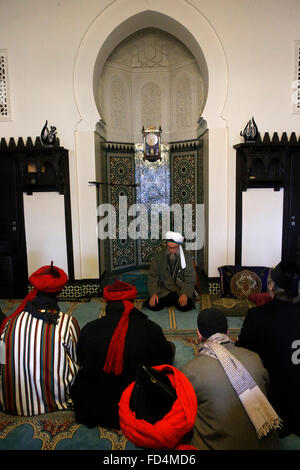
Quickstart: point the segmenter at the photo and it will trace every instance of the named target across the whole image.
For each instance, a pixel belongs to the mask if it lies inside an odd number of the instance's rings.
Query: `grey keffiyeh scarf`
[[[222,366],[233,388],[237,394],[244,408],[256,431],[258,438],[260,439],[267,435],[272,429],[276,429],[282,427],[282,421],[278,416],[266,397],[257,385],[247,370],[239,360],[222,345],[229,342],[233,343],[231,339],[226,335],[217,333],[209,337],[201,346],[198,355],[208,355],[218,360]]]

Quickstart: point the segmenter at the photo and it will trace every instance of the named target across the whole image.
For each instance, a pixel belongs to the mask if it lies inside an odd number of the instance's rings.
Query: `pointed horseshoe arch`
[[[106,60],[114,48],[124,39],[138,30],[148,27],[156,27],[176,36],[192,52],[198,63],[205,82],[206,102],[202,115],[210,127],[218,128],[226,126],[222,117],[222,111],[226,102],[228,76],[226,58],[220,41],[215,31],[205,17],[195,7],[190,5],[188,1],[176,0],[130,0],[130,2],[122,0],[115,0],[100,13],[88,29],[81,43],[77,54],[74,71],[74,93],[81,120],[79,124],[79,130],[95,130],[95,125],[102,117],[95,95],[100,75]]]
[[[209,156],[208,197],[209,203],[208,224],[208,276],[217,276],[217,267],[227,262],[227,206],[228,190],[227,175],[228,153],[227,126],[222,114],[226,102],[228,83],[228,69],[225,54],[220,40],[214,28],[201,12],[187,0],[119,0],[113,0],[97,16],[87,30],[81,41],[74,63],[74,96],[80,117],[75,133],[78,199],[79,207],[78,211],[80,240],[80,266],[82,278],[94,278],[99,276],[98,255],[98,241],[95,232],[95,207],[96,203],[95,188],[88,185],[88,181],[96,181],[96,167],[95,163],[98,159],[96,152],[99,124],[102,119],[100,106],[97,102],[96,92],[103,67],[109,55],[118,44],[130,35],[143,28],[155,27],[176,36],[193,54],[199,65],[205,85],[206,100],[202,116],[205,120],[209,129]]]

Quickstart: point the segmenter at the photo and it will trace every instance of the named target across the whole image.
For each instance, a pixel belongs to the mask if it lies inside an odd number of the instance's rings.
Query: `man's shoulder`
[[[92,332],[99,329],[102,329],[105,324],[106,323],[110,322],[109,316],[107,316],[105,315],[104,317],[95,319],[96,320],[92,320],[81,327],[81,333],[88,334],[86,333]]]
[[[191,255],[190,254],[190,250],[187,250],[187,249],[183,247],[183,251],[186,257],[187,257],[191,259],[192,259]]]
[[[214,358],[208,355],[203,354],[199,354],[194,358],[189,360],[181,369],[183,373],[190,374],[196,372],[197,372],[201,369],[202,370],[206,369],[208,367],[210,371],[212,366],[214,368],[214,364],[218,364],[218,361]]]
[[[275,310],[277,310],[276,306],[276,302],[274,300],[270,302],[260,306],[256,306],[249,309],[247,313],[247,319],[250,320],[263,320],[270,315],[274,315]]]
[[[196,358],[192,359],[185,364],[182,369],[182,372],[188,375],[196,373],[203,372],[203,374],[206,369],[210,375],[212,370],[212,369],[220,366],[219,361],[215,359],[215,358],[205,354],[199,354]],[[238,347],[233,343],[223,345],[229,353],[233,355],[241,362],[245,361],[254,365],[258,366],[262,366],[261,360],[259,356],[256,352],[250,350],[243,347]]]
[[[259,355],[255,352],[251,350],[244,347],[238,347],[233,344],[231,344],[231,345],[227,347],[228,351],[232,353],[236,358],[242,362],[246,360],[249,363],[254,365],[258,367],[263,367],[261,359]]]
[[[150,328],[154,330],[161,331],[162,331],[162,328],[156,323],[152,320],[146,315],[142,312],[139,312],[142,314],[138,314],[132,315],[131,320],[131,324],[137,324],[143,326],[148,329]]]
[[[206,384],[212,380],[215,381],[222,366],[220,365],[219,361],[214,358],[207,355],[198,355],[198,356],[190,360],[180,368],[184,374],[196,388],[196,389],[206,387]]]
[[[166,250],[167,249],[163,248],[161,250],[154,254],[152,260],[156,260],[162,258],[166,256]]]
[[[189,252],[190,251],[183,250],[187,265],[191,268],[194,268],[194,262]]]

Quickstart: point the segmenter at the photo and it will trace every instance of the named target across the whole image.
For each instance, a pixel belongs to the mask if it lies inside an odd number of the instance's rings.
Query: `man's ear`
[[[268,283],[267,291],[272,299],[274,298],[274,288],[275,284],[271,279]]]
[[[197,329],[197,334],[200,341],[202,341],[203,338],[198,328]]]

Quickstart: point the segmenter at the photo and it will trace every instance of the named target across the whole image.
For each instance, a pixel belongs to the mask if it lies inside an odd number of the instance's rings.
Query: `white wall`
[[[42,193],[34,193],[31,195],[24,194],[23,198],[25,217],[25,227],[27,254],[28,273],[30,274],[39,268],[44,265],[50,265],[52,260],[54,265],[68,272],[66,237],[64,211],[64,196],[54,192],[46,192]]]
[[[267,266],[271,267],[277,265],[281,259],[282,243],[283,204],[283,198],[284,190],[275,191],[271,188],[257,188],[255,189],[249,189],[242,194],[243,211],[242,216],[242,265],[247,266]]]
[[[253,115],[261,134],[278,132],[280,137],[282,132],[287,132],[288,136],[294,131],[299,135],[300,121],[300,115],[292,113],[292,86],[294,67],[294,41],[300,38],[299,22],[300,18],[300,2],[296,0],[266,0],[249,2],[229,0],[226,4],[226,10],[216,9],[216,2],[207,2],[204,11],[211,19],[223,45],[227,61],[229,74],[227,99],[223,112],[228,128],[228,262],[234,265],[235,235],[235,151],[232,146],[242,141],[239,133]],[[268,225],[264,223],[262,229],[262,237],[264,232],[268,233]]]
[[[209,276],[216,276],[218,265],[234,262],[235,229],[235,153],[232,146],[240,141],[239,132],[253,115],[260,131],[297,132],[300,127],[300,115],[292,114],[291,90],[294,68],[294,41],[299,39],[300,2],[296,0],[257,0],[249,2],[242,0],[162,0],[115,0],[63,0],[50,3],[45,0],[3,0],[0,4],[0,49],[8,49],[9,79],[12,108],[12,121],[0,122],[0,137],[37,137],[46,119],[57,127],[61,145],[69,150],[75,274],[77,279],[97,276],[97,246],[94,227],[95,188],[88,188],[88,181],[95,177],[94,152],[89,142],[87,151],[82,148],[80,139],[75,139],[75,133],[87,130],[93,138],[96,123],[100,116],[92,99],[82,100],[77,91],[79,87],[88,94],[93,86],[93,73],[89,72],[87,80],[82,81],[83,74],[77,68],[94,62],[94,50],[88,48],[96,26],[105,17],[105,25],[98,37],[98,51],[106,38],[112,38],[116,46],[117,38],[111,35],[117,21],[145,10],[161,11],[172,18],[173,30],[177,35],[177,25],[183,24],[187,31],[194,31],[195,40],[202,44],[202,50],[207,60],[209,79],[209,95],[204,114],[209,128],[214,129],[210,137],[219,140],[211,150],[209,166],[209,207],[210,235]],[[223,54],[226,65],[221,75],[215,73],[219,64],[219,52]],[[38,221],[32,219],[30,231],[38,230]],[[109,42],[106,42],[103,54],[111,52]],[[218,47],[212,46],[211,37],[218,43]],[[224,100],[222,84],[227,87]],[[60,242],[64,244],[64,234]],[[120,29],[123,39],[125,33]]]

